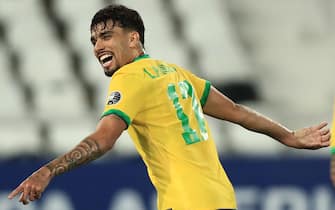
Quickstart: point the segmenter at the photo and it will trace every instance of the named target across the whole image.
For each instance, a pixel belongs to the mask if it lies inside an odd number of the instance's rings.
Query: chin
[[[119,68],[115,68],[117,69],[104,69],[104,72],[107,77],[111,77]]]
[[[105,71],[104,72],[107,77],[111,77],[114,73],[116,71],[107,71],[109,70]]]

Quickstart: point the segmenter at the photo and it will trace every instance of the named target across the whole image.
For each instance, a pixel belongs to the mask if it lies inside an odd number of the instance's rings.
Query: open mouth
[[[102,55],[99,59],[102,64],[104,65],[111,61],[113,58],[114,57],[110,54],[105,54],[107,55]]]

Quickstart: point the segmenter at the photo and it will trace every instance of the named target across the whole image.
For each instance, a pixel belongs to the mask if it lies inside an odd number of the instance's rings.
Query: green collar
[[[147,54],[143,54],[139,56],[134,59],[133,62],[135,62],[146,58],[150,58],[151,57]]]

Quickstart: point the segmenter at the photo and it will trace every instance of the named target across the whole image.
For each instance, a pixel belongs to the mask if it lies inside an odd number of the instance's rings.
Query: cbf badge
[[[118,103],[121,99],[121,93],[118,91],[113,91],[108,98],[107,105],[110,105]]]

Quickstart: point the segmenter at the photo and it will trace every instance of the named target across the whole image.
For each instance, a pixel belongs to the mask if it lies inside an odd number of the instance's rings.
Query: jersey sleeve
[[[107,98],[105,103],[105,107],[101,118],[111,114],[114,114],[118,116],[126,122],[127,126],[129,126],[136,115],[143,107],[143,96],[145,93],[143,92],[145,87],[143,83],[143,79],[138,76],[134,75],[119,75],[112,79],[109,86]]]
[[[185,70],[186,74],[187,72],[188,77],[191,81],[192,85],[193,85],[200,100],[200,101],[202,108],[206,103],[210,91],[211,83],[207,80],[203,79],[195,75],[190,72]]]
[[[334,100],[333,115],[332,120],[331,135],[331,154],[334,155],[335,155],[335,102]]]

